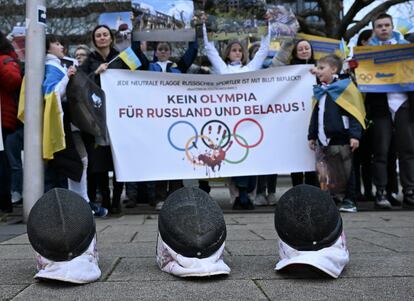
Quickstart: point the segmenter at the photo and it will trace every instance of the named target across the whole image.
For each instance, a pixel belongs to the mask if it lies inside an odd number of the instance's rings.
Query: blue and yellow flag
[[[358,120],[358,121],[364,129],[366,129],[365,118],[366,115],[364,103],[364,99],[361,93],[356,86],[351,80],[347,78],[348,79],[339,80],[335,82],[324,88],[318,85],[314,87],[314,102],[319,101],[325,93],[342,108]]]
[[[62,80],[65,75],[64,72],[57,67],[53,65],[46,64],[45,71],[45,78],[42,85],[42,89],[45,103],[43,125],[43,159],[53,159],[53,154],[66,148],[65,140],[65,136],[63,122],[63,110],[62,110],[60,94],[58,90],[60,81]]]
[[[141,66],[142,64],[141,62],[134,52],[131,47],[128,47],[119,54],[119,56],[124,62],[131,70],[135,70]]]
[[[58,85],[65,75],[64,72],[55,66],[47,64],[45,71],[45,78],[42,85],[42,90],[44,97],[43,135],[42,140],[43,152],[43,159],[49,160],[54,158],[54,153],[55,153],[66,148],[65,140],[65,136],[63,124],[63,112],[61,104],[60,94],[58,90],[59,86]],[[19,120],[24,121],[25,91],[25,79],[23,78],[22,86],[19,100],[18,115]]]

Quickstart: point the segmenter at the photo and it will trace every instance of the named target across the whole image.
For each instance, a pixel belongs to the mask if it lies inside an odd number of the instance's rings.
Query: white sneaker
[[[11,195],[11,199],[13,204],[18,202],[22,199],[22,195],[18,192],[17,191],[13,191]]]
[[[162,202],[158,202],[155,207],[155,210],[160,211],[161,210],[164,203],[163,200]]]
[[[272,206],[276,204],[278,200],[277,199],[275,193],[270,193],[269,195],[268,193],[267,200],[268,204]]]
[[[268,202],[264,194],[262,193],[258,193],[260,194],[257,194],[255,199],[254,200],[254,205],[259,206],[264,206],[268,205]]]

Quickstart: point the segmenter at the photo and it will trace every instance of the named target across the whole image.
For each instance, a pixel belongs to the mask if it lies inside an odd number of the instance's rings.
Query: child
[[[205,24],[203,24],[203,32],[204,50],[212,65],[212,71],[216,74],[226,74],[239,73],[260,70],[266,57],[267,57],[270,44],[270,34],[262,38],[259,48],[255,54],[254,58],[249,62],[247,62],[247,55],[244,48],[240,42],[236,41],[230,42],[225,49],[223,59],[220,56],[213,42],[209,42],[207,36],[207,32]]]
[[[204,49],[208,58],[212,65],[212,72],[216,74],[232,74],[260,70],[262,67],[264,61],[267,57],[270,44],[270,26],[267,27],[269,31],[267,37],[262,37],[259,49],[255,52],[254,56],[250,62],[248,61],[246,52],[242,44],[238,41],[229,42],[224,52],[223,58],[221,58],[213,42],[209,42],[207,36],[207,32],[205,24],[203,24],[203,33]],[[248,194],[253,192],[256,186],[256,177],[248,176],[232,178],[229,186],[231,195],[233,194],[237,195],[237,190],[239,195],[235,200],[233,204],[233,209],[238,209],[249,210],[254,209],[254,203],[249,199]],[[232,191],[235,185],[236,191]]]
[[[342,68],[342,61],[337,55],[327,55],[318,61],[316,69],[316,74],[321,84],[314,86],[314,96],[316,103],[313,109],[308,136],[309,146],[312,150],[316,150],[317,156],[323,155],[321,165],[328,165],[328,176],[326,184],[326,189],[341,203],[340,207],[340,211],[351,212],[356,212],[356,207],[354,201],[346,197],[349,193],[347,185],[351,175],[352,159],[352,152],[358,148],[360,139],[362,134],[362,128],[365,128],[364,117],[365,119],[365,112],[361,95],[350,79],[338,80],[338,75]],[[321,177],[321,168],[318,169],[319,175]],[[321,188],[323,183],[325,181],[321,181]],[[335,182],[330,182],[336,178]],[[332,168],[334,164],[336,168]]]
[[[133,47],[136,51],[142,65],[141,69],[156,72],[163,72],[180,74],[181,73],[186,73],[197,57],[198,48],[197,37],[194,42],[189,42],[188,49],[177,63],[170,61],[172,54],[172,48],[169,42],[158,42],[155,47],[154,60],[150,62],[141,49],[140,41],[133,41]],[[161,181],[152,181],[146,182],[148,192],[151,205],[155,205],[155,210],[161,210],[167,195],[184,186],[182,180],[178,179],[177,180]],[[125,206],[128,208],[132,208],[136,206],[136,202],[132,200]]]

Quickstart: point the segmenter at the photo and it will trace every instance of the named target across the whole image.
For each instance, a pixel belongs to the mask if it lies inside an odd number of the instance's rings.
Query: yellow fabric
[[[66,146],[65,141],[65,137],[63,125],[63,113],[60,105],[59,104],[60,100],[55,91],[44,97],[44,102],[45,106],[44,110],[43,123],[42,147],[43,159],[49,160],[54,158],[54,153],[63,150]],[[25,77],[23,80],[19,98],[18,113],[18,119],[24,123],[25,94]]]
[[[43,159],[54,159],[54,153],[62,150],[66,148],[65,139],[65,135],[63,125],[63,113],[60,104],[60,100],[55,91],[45,96],[45,105],[43,123]]]
[[[363,95],[361,93],[351,80],[350,83],[340,96],[336,99],[336,103],[358,120],[362,127],[366,130],[365,118],[366,114]]]
[[[23,124],[24,122],[24,115],[25,97],[25,77],[23,77],[21,87],[19,98],[18,111],[18,118]]]

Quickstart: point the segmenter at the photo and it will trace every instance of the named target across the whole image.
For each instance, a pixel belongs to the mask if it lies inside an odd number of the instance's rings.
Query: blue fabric
[[[48,64],[46,64],[45,69],[45,78],[42,85],[42,91],[44,95],[51,94],[49,93],[53,92],[56,86],[62,79],[65,75],[60,69],[55,66]]]
[[[399,32],[393,31],[392,34],[392,38],[396,40],[397,42],[397,44],[409,44],[409,42],[405,40]],[[377,46],[382,45],[380,40],[375,36],[373,36],[370,40],[368,44],[368,45],[373,46]]]
[[[327,86],[317,85],[313,86],[313,91],[315,99],[319,101],[323,96],[324,94],[328,94],[333,101],[335,101],[343,92],[349,85],[352,81],[348,78],[344,78],[346,79],[339,80],[334,82]]]
[[[22,127],[17,129],[14,133],[8,135],[5,143],[6,147],[5,147],[10,166],[11,172],[11,190],[12,192],[16,191],[22,194],[23,176],[23,169],[21,157],[21,152],[23,149],[23,135],[24,129]]]
[[[151,62],[149,65],[149,69],[147,70],[157,72],[162,72],[162,67],[155,62]],[[169,63],[168,65],[167,63],[167,69],[166,67],[167,72],[172,73],[182,73],[178,68],[174,67],[172,67],[173,63]]]

